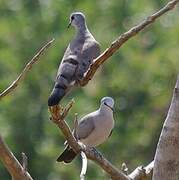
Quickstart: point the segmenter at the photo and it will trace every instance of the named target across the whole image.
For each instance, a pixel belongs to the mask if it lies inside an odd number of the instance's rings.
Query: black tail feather
[[[66,92],[67,91],[63,88],[54,88],[48,100],[48,106],[51,106],[58,105],[58,104],[63,97],[65,96]]]
[[[66,148],[60,156],[58,157],[57,162],[62,162],[69,163],[75,158],[77,154],[73,151],[73,148],[72,150],[69,146],[67,147]]]

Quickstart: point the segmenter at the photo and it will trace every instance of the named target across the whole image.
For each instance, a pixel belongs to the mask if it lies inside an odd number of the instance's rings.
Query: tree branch
[[[147,26],[153,23],[154,21],[165,13],[173,9],[175,6],[179,1],[179,0],[172,0],[165,6],[161,9],[155,13],[147,17],[144,21],[132,28],[128,31],[119,36],[110,46],[110,47],[105,50],[101,55],[96,58],[90,66],[84,77],[79,83],[81,86],[85,86],[92,78],[99,67],[101,65],[118,50],[121,46],[125,44],[126,41],[133,37],[137,34]]]
[[[8,171],[11,175],[13,180],[33,180],[29,173],[25,170],[13,154],[3,140],[1,136],[0,137],[0,159],[3,163],[7,169]]]
[[[166,180],[170,179],[175,180],[179,179],[179,173],[178,175],[179,169],[179,74],[178,77],[175,88],[174,89],[173,96],[169,110],[165,121],[163,127],[159,140],[157,147],[155,156],[154,161],[154,165],[153,180]]]
[[[19,84],[30,70],[32,68],[33,64],[37,62],[39,59],[51,45],[54,41],[54,39],[52,39],[43,46],[26,65],[23,70],[17,78],[17,79],[10,84],[8,88],[7,86],[7,90],[6,88],[1,94],[0,92],[0,100],[7,95],[13,91]]]

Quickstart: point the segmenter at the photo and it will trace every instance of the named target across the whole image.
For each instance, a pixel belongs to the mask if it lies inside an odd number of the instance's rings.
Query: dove
[[[76,128],[75,129],[75,134],[73,131],[73,133],[77,140],[81,142],[85,145],[92,147],[95,147],[105,142],[111,134],[114,126],[113,112],[114,102],[113,98],[109,97],[105,97],[101,99],[101,103],[99,109],[83,117],[79,122]],[[58,157],[57,162],[59,162],[70,163],[76,156],[77,155],[69,145],[68,146],[66,141],[66,145],[65,149],[62,154]]]
[[[79,12],[75,12],[71,14],[70,18],[70,22],[68,26],[68,27],[73,26],[75,27],[76,31],[76,35],[72,41],[71,41],[66,50],[63,57],[58,69],[58,70],[54,87],[48,100],[48,106],[53,106],[59,104],[59,103],[64,96],[69,92],[71,88],[78,84],[79,81],[83,78],[85,73],[88,69],[93,60],[100,55],[100,46],[88,29],[86,23],[85,16],[83,13]]]

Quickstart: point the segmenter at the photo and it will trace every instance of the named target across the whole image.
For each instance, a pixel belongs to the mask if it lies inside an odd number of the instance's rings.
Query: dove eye
[[[72,15],[71,20],[74,20],[76,18],[73,16]]]

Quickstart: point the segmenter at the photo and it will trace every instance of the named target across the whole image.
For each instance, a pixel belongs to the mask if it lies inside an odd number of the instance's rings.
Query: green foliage
[[[67,179],[74,180],[79,179],[80,166],[80,160],[76,159],[73,163],[67,166],[55,162],[56,158],[62,150],[64,138],[55,125],[49,121],[49,115],[47,107],[47,100],[53,85],[54,79],[60,60],[67,45],[74,34],[74,29],[66,29],[68,22],[70,13],[77,10],[83,11],[86,15],[89,28],[100,43],[103,50],[121,33],[138,23],[148,15],[157,10],[164,5],[166,1],[117,0],[110,1],[106,0],[87,1],[71,0],[67,1],[63,0],[24,0],[0,0],[0,7],[0,91],[4,89],[15,79],[26,63],[35,53],[42,43],[54,37],[56,40],[54,44],[35,66],[15,92],[0,101],[0,131],[11,149],[19,160],[21,159],[21,152],[25,152],[29,158],[29,170],[34,179],[43,180],[48,180]],[[162,124],[166,115],[179,66],[178,59],[179,55],[178,46],[179,48],[178,34],[179,30],[178,21],[179,13],[178,8],[162,17],[151,26],[131,40],[123,47],[100,68],[92,81],[86,87],[73,90],[63,101],[64,104],[74,97],[76,102],[71,112],[68,116],[67,121],[72,125],[75,111],[81,116],[94,110],[98,107],[100,99],[104,96],[112,96],[115,100],[115,118],[116,124],[112,135],[108,141],[99,147],[99,150],[112,162],[119,168],[124,161],[131,170],[141,164],[146,164],[151,161],[154,156],[155,150]],[[95,164],[89,160],[89,165],[87,173],[87,179],[108,179],[107,175]],[[5,168],[0,163],[0,179],[6,180],[11,179]]]

